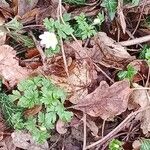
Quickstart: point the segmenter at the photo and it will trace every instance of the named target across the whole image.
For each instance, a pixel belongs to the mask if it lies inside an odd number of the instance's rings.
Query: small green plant
[[[94,25],[90,24],[88,24],[85,16],[84,13],[81,13],[80,16],[77,16],[75,17],[77,24],[76,28],[77,26],[77,32],[79,33],[75,34],[83,39],[81,40],[87,39],[85,38],[89,38],[97,33],[96,32]]]
[[[140,1],[141,0],[124,0],[124,3],[131,3],[132,6],[138,6],[138,5]]]
[[[0,95],[1,99],[0,103],[4,114],[7,119],[8,123],[13,127],[18,130],[26,130],[31,133],[33,137],[37,142],[41,143],[45,141],[50,135],[51,130],[55,128],[55,124],[58,118],[65,122],[69,122],[70,121],[73,114],[65,109],[64,104],[65,99],[66,97],[64,91],[58,87],[53,84],[50,80],[45,78],[46,77],[38,77],[40,76],[25,80],[21,81],[17,86],[17,89],[12,91],[12,93],[8,97],[5,93]],[[24,115],[24,111],[30,109],[37,107],[35,106],[40,106],[42,107],[41,111],[36,114],[36,115],[28,117]]]
[[[141,138],[143,139],[140,140],[141,144],[140,150],[149,150],[150,148],[150,139]]]
[[[123,147],[122,146],[123,144],[124,143],[116,139],[113,139],[109,144],[109,150],[123,150]]]
[[[150,47],[146,45],[145,45],[142,50],[139,56],[140,59],[145,59],[149,65],[150,63]]]
[[[136,75],[137,74],[137,70],[130,65],[129,66],[128,64],[127,69],[126,71],[120,71],[118,74],[118,78],[121,80],[125,79],[129,79],[131,82],[135,74]]]
[[[106,8],[110,18],[112,21],[114,19],[117,9],[117,0],[103,0],[101,4],[102,7]]]
[[[8,31],[9,36],[11,36],[15,41],[20,42],[25,46],[29,48],[34,47],[34,43],[32,39],[33,38],[31,38],[27,35],[23,34],[22,29],[23,31],[23,24],[19,21],[15,18],[17,17],[14,18],[9,22],[3,25],[5,26],[5,27]]]
[[[76,5],[81,5],[85,4],[85,0],[63,0],[63,2]]]
[[[45,20],[44,18],[44,25],[46,29],[50,32],[56,33],[58,40],[60,40],[60,38],[65,39],[67,39],[74,31],[71,26],[70,26],[68,22],[65,22],[65,24],[57,20],[55,20],[51,18],[50,19],[46,18]],[[50,48],[46,49],[45,53],[46,51],[47,56],[49,55],[51,56],[53,54],[58,53],[60,48],[59,48],[58,44],[56,48],[57,49],[54,49]]]

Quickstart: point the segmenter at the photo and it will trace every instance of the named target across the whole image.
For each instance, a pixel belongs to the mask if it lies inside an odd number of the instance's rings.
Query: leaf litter
[[[2,88],[9,93],[11,93],[11,89],[15,89],[16,85],[22,80],[33,76],[44,75],[68,94],[65,103],[65,107],[70,111],[72,111],[77,118],[73,118],[69,125],[61,120],[57,120],[56,127],[54,134],[57,140],[50,140],[40,145],[35,142],[30,134],[23,131],[18,132],[9,128],[11,135],[4,136],[7,131],[3,130],[3,134],[0,145],[3,149],[14,150],[18,148],[25,149],[49,149],[49,145],[56,149],[81,149],[85,142],[87,147],[82,149],[90,147],[94,148],[98,143],[105,142],[97,148],[107,145],[109,141],[113,138],[117,137],[119,133],[127,135],[123,129],[130,130],[128,125],[132,125],[132,122],[124,123],[128,118],[128,114],[131,115],[137,110],[140,112],[132,119],[136,122],[140,122],[140,127],[137,129],[143,129],[138,133],[144,135],[144,137],[149,138],[150,127],[149,106],[149,66],[147,58],[143,57],[142,60],[139,56],[143,46],[143,41],[128,47],[128,41],[131,38],[138,41],[138,37],[143,37],[149,33],[149,14],[150,2],[142,0],[138,3],[127,2],[121,1],[114,3],[117,7],[112,10],[111,5],[108,7],[107,2],[103,0],[103,5],[97,1],[89,0],[82,4],[78,8],[78,2],[72,3],[65,0],[60,4],[60,1],[46,0],[34,0],[30,1],[14,0],[10,2],[3,0],[0,3],[0,74],[3,84]],[[79,16],[82,11],[88,19],[88,23],[92,23],[91,19],[97,15],[101,9],[104,11],[105,17],[103,24],[95,27],[96,31],[95,35],[84,40],[79,38],[80,33],[73,35],[62,42],[65,53],[65,58],[63,53],[59,53],[47,58],[45,62],[42,62],[39,50],[32,42],[32,48],[24,46],[22,42],[13,40],[10,33],[17,34],[17,35],[30,37],[29,33],[33,32],[38,43],[38,35],[45,31],[43,24],[43,20],[47,17],[56,19],[60,17],[62,19],[64,13],[70,13],[72,17],[68,20],[74,24],[74,17]],[[137,71],[132,80],[126,79],[119,81],[117,74],[120,70],[124,70],[129,64]],[[44,108],[40,105],[24,111],[25,117],[32,117],[38,114]],[[125,136],[118,137],[127,144],[129,140],[134,145],[138,137],[133,134],[133,139],[124,140]],[[22,24],[21,28],[8,28],[7,24],[11,24],[13,20],[13,26],[18,21]],[[87,115],[86,120],[83,119],[83,113]],[[133,33],[139,21],[139,25],[134,34]],[[57,13],[61,6],[61,14]],[[63,63],[66,56],[66,66]],[[68,70],[69,76],[67,76],[66,67]],[[63,135],[58,139],[58,134]],[[2,126],[6,126],[2,120]],[[111,9],[111,14],[107,10]],[[123,40],[127,44],[122,44]],[[79,125],[73,125],[74,122]],[[72,27],[77,30],[76,26]],[[148,41],[145,43],[149,46]],[[87,130],[83,124],[87,126]],[[137,50],[132,52],[132,49]],[[123,125],[120,128],[119,124]],[[67,22],[63,21],[65,25]],[[20,53],[18,56],[18,50]],[[150,39],[145,40],[149,41]]]

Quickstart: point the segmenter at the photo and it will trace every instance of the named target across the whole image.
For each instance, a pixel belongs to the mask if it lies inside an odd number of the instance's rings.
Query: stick
[[[121,44],[123,46],[130,46],[142,43],[150,41],[150,35],[148,35],[138,38],[126,41],[119,42],[119,44]]]
[[[115,135],[125,127],[128,123],[129,122],[139,113],[148,109],[150,109],[150,106],[147,107],[143,109],[138,110],[129,114],[127,118],[122,121],[116,128],[109,133],[103,138],[97,141],[86,147],[86,149],[90,149],[90,148],[94,147],[99,144],[102,145],[103,144]]]

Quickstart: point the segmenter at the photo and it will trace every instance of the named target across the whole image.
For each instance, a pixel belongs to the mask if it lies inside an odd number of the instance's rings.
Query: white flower
[[[58,43],[57,37],[56,37],[55,33],[51,32],[44,32],[44,34],[42,34],[38,37],[41,39],[40,44],[45,47],[48,48],[52,47],[50,48],[55,49],[56,49],[56,47]]]
[[[100,19],[99,18],[95,18],[93,24],[94,25],[96,25],[100,23]]]

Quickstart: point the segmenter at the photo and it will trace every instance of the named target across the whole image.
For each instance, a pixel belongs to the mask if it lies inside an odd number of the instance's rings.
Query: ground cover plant
[[[46,150],[50,149],[81,150],[94,149],[107,150],[150,150],[150,119],[149,115],[150,111],[150,54],[150,23],[149,19],[150,11],[150,0],[60,0],[56,1],[52,0],[1,0],[0,3],[0,128],[0,148],[9,150],[26,149],[28,150],[33,149]]]

